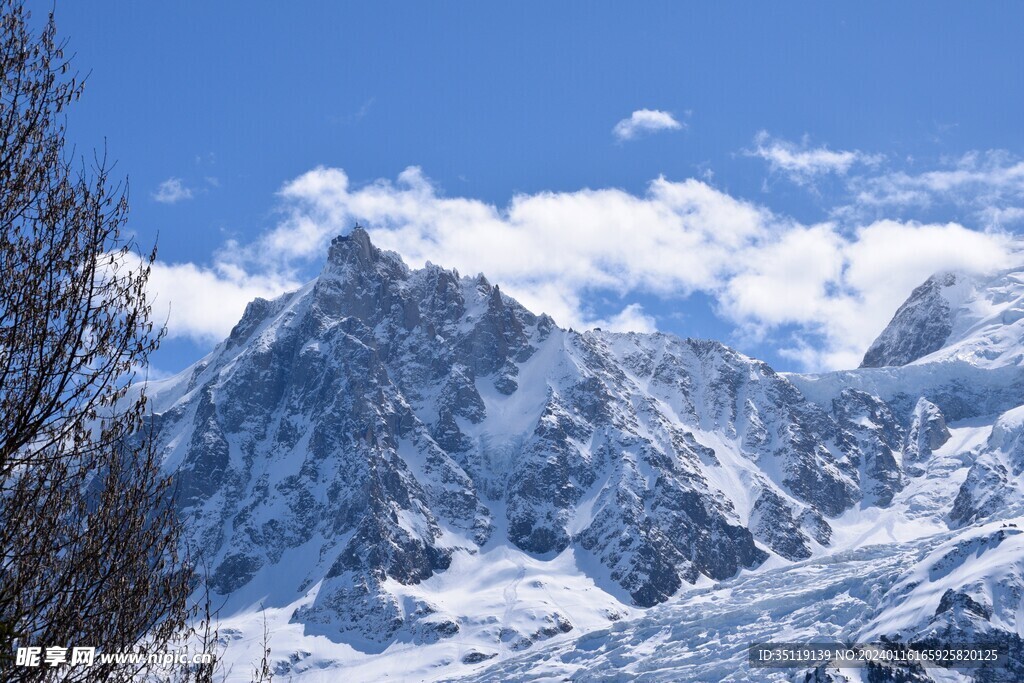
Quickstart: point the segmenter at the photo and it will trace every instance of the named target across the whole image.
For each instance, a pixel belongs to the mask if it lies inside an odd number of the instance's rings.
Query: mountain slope
[[[789,379],[810,399],[822,405],[852,388],[880,397],[896,412],[899,421],[911,423],[903,464],[910,474],[920,473],[916,463],[943,438],[946,421],[986,425],[991,435],[972,461],[949,515],[949,523],[958,527],[995,517],[1018,515],[1022,505],[1024,463],[1019,443],[1024,385],[1024,270],[1010,269],[986,276],[951,273],[938,273],[916,289],[868,351],[861,369],[814,376],[790,375]],[[925,435],[929,444],[920,441]]]
[[[598,679],[612,670],[620,679],[673,680],[941,681],[952,680],[1017,681],[1024,675],[1024,573],[1021,527],[1024,523],[1024,461],[1021,457],[1024,390],[1020,368],[1022,337],[1019,325],[1023,277],[1016,269],[985,278],[941,273],[918,288],[868,352],[862,369],[815,376],[786,375],[801,393],[836,416],[845,429],[860,437],[862,451],[884,446],[902,467],[903,484],[885,507],[855,509],[830,522],[833,529],[832,549],[823,549],[810,560],[740,575],[706,588],[685,590],[667,603],[612,626],[510,658],[469,676],[465,680]],[[876,642],[882,639],[897,643],[1003,643],[1011,654],[1005,667],[950,670],[873,666],[866,669],[751,669],[746,647],[753,642]],[[887,409],[893,418],[880,421],[905,427],[889,433],[876,422]]]
[[[912,363],[928,363],[953,360],[962,360],[977,366],[989,368],[1008,365],[1020,366],[1024,360],[1024,271],[1011,268],[986,277],[962,272],[945,272],[934,275],[915,290],[866,353],[861,367],[903,366]]]
[[[527,310],[481,275],[469,278],[433,265],[411,271],[396,254],[376,249],[364,229],[334,240],[321,275],[297,292],[251,303],[227,340],[193,368],[148,388],[167,468],[177,472],[179,505],[210,568],[210,586],[222,599],[226,628],[240,638],[233,651],[244,657],[256,634],[256,614],[265,614],[274,631],[278,674],[316,676],[317,671],[403,672],[414,679],[445,677],[512,658],[546,640],[563,641],[720,581],[731,581],[861,544],[885,528],[905,543],[945,529],[956,499],[968,524],[990,517],[992,504],[958,496],[984,448],[1013,449],[982,446],[992,427],[961,426],[947,375],[917,364],[822,377],[786,376],[719,343],[657,334],[576,333]],[[1018,378],[999,372],[1002,390],[987,392],[1001,406],[1015,394]],[[988,484],[1005,466],[1005,457],[973,477]],[[927,382],[894,375],[914,368],[946,391],[932,392]]]

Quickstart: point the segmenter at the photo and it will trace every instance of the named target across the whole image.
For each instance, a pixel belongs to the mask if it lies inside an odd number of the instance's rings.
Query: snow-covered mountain
[[[194,368],[148,387],[167,467],[178,473],[178,500],[209,567],[231,662],[255,660],[266,619],[276,673],[305,680],[333,680],[342,665],[349,680],[435,680],[470,675],[508,680],[542,675],[594,677],[609,666],[652,672],[656,680],[719,680],[713,671],[748,671],[735,661],[743,638],[777,639],[783,634],[911,636],[935,625],[925,618],[934,592],[910,579],[943,543],[965,543],[992,529],[991,520],[1021,513],[1024,417],[1018,320],[1024,276],[1007,271],[988,281],[942,274],[917,289],[869,351],[863,369],[820,376],[786,376],[717,342],[669,336],[565,330],[522,307],[481,275],[469,278],[433,265],[411,271],[395,253],[380,251],[360,228],[334,242],[319,278],[277,301],[254,300],[228,338]],[[990,575],[977,568],[946,572],[940,615],[1008,633],[1024,628],[1012,552],[999,550]],[[702,650],[706,668],[686,669],[684,653]],[[908,594],[923,607],[899,612]],[[987,594],[988,579],[1011,588]],[[890,630],[888,615],[905,615]]]
[[[960,360],[979,367],[992,368],[1009,365],[1020,366],[1024,361],[1024,273],[1019,269],[1011,269],[983,277],[962,272],[945,272],[934,275],[916,289],[899,309],[891,322],[866,352],[861,367],[898,366]]]

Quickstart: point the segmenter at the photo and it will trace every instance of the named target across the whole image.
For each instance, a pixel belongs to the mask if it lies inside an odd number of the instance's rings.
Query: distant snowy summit
[[[900,366],[915,362],[922,363],[950,360],[961,360],[983,367],[1021,365],[1024,360],[1024,269],[1018,268],[983,277],[962,272],[945,272],[934,275],[916,289],[898,310],[890,323],[866,352],[861,367]]]
[[[1009,346],[1017,321],[1005,296],[1019,283],[1011,272],[985,283],[942,274],[917,290],[869,352],[866,363],[926,368],[871,368],[820,376],[786,376],[717,342],[654,334],[576,333],[524,308],[483,276],[467,277],[435,265],[411,270],[397,254],[376,248],[365,229],[332,240],[326,264],[316,280],[273,301],[254,300],[231,333],[209,356],[174,378],[148,385],[166,466],[177,474],[178,498],[237,637],[233,655],[242,662],[258,641],[267,614],[278,674],[315,677],[340,667],[363,681],[390,675],[428,680],[471,672],[527,651],[601,628],[678,597],[692,586],[711,586],[849,549],[865,519],[912,520],[922,533],[983,523],[1019,500],[1020,421],[1013,412],[994,418],[1023,403],[1015,378],[999,372],[999,391],[972,380],[983,401],[962,399],[962,376],[928,370],[943,353],[960,353],[967,340]],[[969,439],[957,424],[968,418],[981,421]]]

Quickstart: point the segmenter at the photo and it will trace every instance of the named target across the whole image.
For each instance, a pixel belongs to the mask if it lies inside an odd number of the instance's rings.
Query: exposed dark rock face
[[[821,514],[812,508],[807,508],[797,517],[797,521],[802,528],[816,541],[823,546],[827,546],[830,544],[833,531],[831,527]]]
[[[897,311],[890,323],[865,354],[861,367],[902,366],[942,348],[952,331],[951,311],[949,303],[942,291],[956,284],[957,276],[953,273],[939,273],[915,289],[911,295]]]
[[[950,436],[943,413],[937,406],[922,396],[915,407],[912,415],[903,450],[903,458],[904,466],[908,474],[912,476],[920,476],[923,472],[922,466],[931,457],[932,453],[943,445],[949,440]]]
[[[864,506],[888,506],[895,495],[904,485],[902,470],[896,457],[903,445],[904,435],[902,429],[886,403],[875,397],[860,391],[850,389],[842,392],[839,398],[833,401],[833,410],[841,429],[855,442],[850,459],[859,466]]]
[[[936,611],[936,615],[952,610],[956,610],[962,612],[968,612],[987,620],[991,618],[992,614],[991,606],[981,604],[967,593],[952,589],[948,589],[943,595]]]
[[[750,527],[755,536],[778,554],[790,560],[802,560],[811,556],[811,548],[808,542],[808,537],[801,528],[792,511],[783,498],[771,490],[766,488],[757,499],[751,514]]]
[[[1009,514],[1014,508],[1019,508],[1024,497],[1024,408],[1018,408],[1003,414],[996,422],[986,445],[969,470],[966,479],[960,488],[950,513],[950,520],[961,526],[988,518]]]
[[[226,482],[229,465],[229,447],[216,417],[211,390],[207,387],[200,394],[196,408],[194,419],[195,426],[184,463],[178,472],[176,492],[180,503],[185,505],[197,503],[211,496]]]

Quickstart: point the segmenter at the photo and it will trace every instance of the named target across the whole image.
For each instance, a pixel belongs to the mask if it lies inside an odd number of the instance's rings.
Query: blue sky
[[[915,284],[941,268],[981,269],[1009,265],[1024,213],[1023,49],[1018,38],[1024,6],[1014,3],[507,3],[147,3],[57,2],[57,20],[81,71],[91,71],[85,95],[70,114],[70,137],[80,151],[105,144],[131,186],[131,228],[146,245],[159,234],[158,311],[170,303],[170,337],[154,361],[162,371],[176,371],[208,352],[253,295],[268,296],[315,276],[330,236],[360,220],[375,230],[373,239],[406,255],[486,274],[532,307],[549,310],[560,323],[646,329],[721,339],[784,370],[849,367]]]

